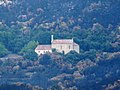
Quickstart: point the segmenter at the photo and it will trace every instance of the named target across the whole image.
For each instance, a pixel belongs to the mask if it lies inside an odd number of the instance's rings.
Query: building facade
[[[73,39],[55,39],[55,41],[53,35],[51,35],[51,45],[38,45],[35,50],[35,52],[39,55],[48,53],[52,53],[52,49],[54,49],[58,52],[66,54],[73,50],[73,51],[77,51],[75,52],[79,53],[79,45],[76,43],[75,43]]]

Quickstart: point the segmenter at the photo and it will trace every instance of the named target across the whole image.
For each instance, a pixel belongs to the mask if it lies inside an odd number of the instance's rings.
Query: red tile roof
[[[56,39],[58,40],[53,40],[53,42],[51,43],[56,44],[68,44],[73,43],[73,40],[71,39],[61,39],[63,40],[59,39],[61,40]]]
[[[38,45],[36,48],[36,50],[51,50],[51,45]]]

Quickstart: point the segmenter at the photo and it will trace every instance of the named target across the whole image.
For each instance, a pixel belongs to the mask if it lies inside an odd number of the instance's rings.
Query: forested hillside
[[[25,89],[28,83],[31,88],[31,85],[36,86],[38,90],[42,88],[44,89],[59,90],[67,90],[71,89],[72,90],[76,89],[81,90],[100,90],[107,89],[105,90],[114,89],[120,89],[120,66],[119,68],[120,60],[120,5],[120,0],[59,0],[0,0],[0,84],[2,89],[7,83],[9,88],[9,84],[18,83],[23,83]],[[74,38],[74,41],[80,45],[80,54],[73,51],[65,55],[61,54],[62,53],[55,52],[51,54],[46,54],[40,57],[38,57],[34,50],[38,44],[50,44],[50,35],[54,35],[55,39],[70,38]],[[29,90],[29,88],[26,89]]]
[[[46,28],[50,30],[53,29],[53,30],[58,29],[63,29],[63,27],[60,27],[62,23],[64,27],[64,29],[72,29],[76,27],[74,26],[79,26],[84,28],[87,27],[87,28],[91,26],[95,23],[97,22],[107,27],[110,24],[114,25],[118,25],[119,24],[120,16],[120,12],[119,14],[120,9],[119,5],[120,1],[118,0],[114,1],[114,0],[76,0],[61,0],[29,0],[10,0],[12,1],[6,0],[6,2],[3,0],[1,0],[1,2],[4,1],[5,3],[0,5],[0,21],[1,21],[9,26],[14,25],[20,25],[34,28],[40,26],[44,28]],[[8,1],[10,2],[7,2]]]

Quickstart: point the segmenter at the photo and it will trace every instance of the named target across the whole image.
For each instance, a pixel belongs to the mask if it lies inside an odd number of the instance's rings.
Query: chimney
[[[51,43],[52,43],[54,39],[52,34],[51,36]]]

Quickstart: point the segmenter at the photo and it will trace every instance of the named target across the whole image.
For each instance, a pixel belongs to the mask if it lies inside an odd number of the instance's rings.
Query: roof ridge
[[[71,39],[53,39],[56,40],[73,40]]]

